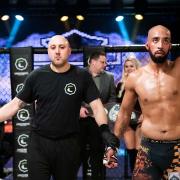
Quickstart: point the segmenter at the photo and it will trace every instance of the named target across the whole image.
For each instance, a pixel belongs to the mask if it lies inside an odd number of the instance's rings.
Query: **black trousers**
[[[28,150],[28,166],[29,176],[31,180],[50,180],[50,177],[53,177],[53,180],[73,180],[77,179],[77,175],[80,161],[80,149],[78,136],[71,136],[66,138],[54,140],[43,137],[33,132],[31,135]]]
[[[89,118],[84,118],[80,119],[80,124],[81,144],[81,159],[83,167],[83,179],[102,180],[106,179],[105,178],[105,167],[103,164],[104,146],[99,129],[99,128],[94,118],[88,117]]]

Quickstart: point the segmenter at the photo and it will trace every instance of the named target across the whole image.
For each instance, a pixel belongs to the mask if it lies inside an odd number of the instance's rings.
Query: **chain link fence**
[[[7,54],[1,54],[0,57],[0,106],[1,106],[6,103],[10,101],[11,97],[11,93],[10,76],[10,72],[9,55]]]

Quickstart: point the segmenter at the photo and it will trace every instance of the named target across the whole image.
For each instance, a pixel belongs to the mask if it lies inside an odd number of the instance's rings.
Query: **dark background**
[[[117,23],[114,19],[117,14],[123,14],[125,17],[124,22],[130,35],[135,27],[135,23],[134,14],[138,12],[144,14],[144,19],[140,23],[138,28],[137,35],[146,35],[149,28],[153,26],[153,25],[162,24],[168,27],[172,32],[172,43],[179,43],[180,37],[180,30],[179,26],[180,18],[180,0],[0,0],[0,17],[4,14],[9,14],[11,17],[7,23],[0,21],[0,38],[4,37],[8,37],[14,21],[14,15],[19,14],[23,15],[25,19],[22,23],[14,41],[14,43],[21,41],[29,35],[33,33],[46,33],[50,31],[54,31],[58,34],[61,34],[74,28],[77,28],[82,31],[87,33],[92,34],[96,31],[100,31],[105,33],[109,33],[114,32],[120,33]],[[65,25],[59,20],[62,15],[69,15],[69,29],[65,28]],[[85,16],[85,20],[78,25],[75,15],[82,14]],[[138,43],[137,39],[132,40],[136,43]]]

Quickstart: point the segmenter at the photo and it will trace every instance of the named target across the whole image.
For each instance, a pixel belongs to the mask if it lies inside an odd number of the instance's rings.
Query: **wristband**
[[[107,124],[103,124],[98,128],[100,128],[101,134],[103,139],[106,146],[107,147],[111,147],[114,151],[118,151],[117,150],[120,145],[120,142],[118,138],[112,133],[111,133]]]

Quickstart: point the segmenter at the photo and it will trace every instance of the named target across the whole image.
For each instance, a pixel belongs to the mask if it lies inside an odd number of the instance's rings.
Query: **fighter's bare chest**
[[[174,76],[165,74],[160,74],[158,75],[148,75],[141,79],[140,83],[137,88],[137,92],[141,100],[147,101],[151,101],[168,100],[172,100],[180,97],[180,86],[178,82],[178,78]],[[141,83],[141,87],[140,85]]]

